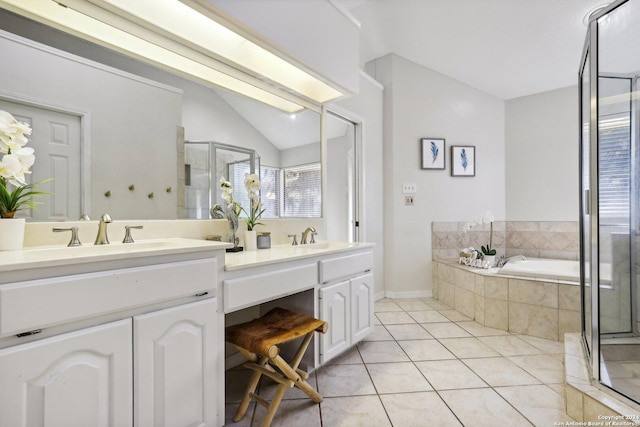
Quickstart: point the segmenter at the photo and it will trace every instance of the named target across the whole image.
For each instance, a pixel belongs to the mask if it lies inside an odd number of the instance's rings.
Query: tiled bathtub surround
[[[531,257],[579,260],[579,243],[578,222],[550,221],[533,222],[523,221],[498,221],[494,223],[493,236],[493,247],[498,250],[498,255],[512,256],[521,254]],[[460,249],[471,246],[477,249],[489,242],[489,226],[477,226],[466,233],[462,232],[465,222],[432,222],[432,260],[452,259],[457,258]]]
[[[512,332],[561,341],[565,332],[580,332],[580,289],[578,285],[557,281],[525,280],[527,279],[482,274],[484,270],[474,269],[457,264],[433,261],[433,269],[434,297],[479,323],[486,326]]]

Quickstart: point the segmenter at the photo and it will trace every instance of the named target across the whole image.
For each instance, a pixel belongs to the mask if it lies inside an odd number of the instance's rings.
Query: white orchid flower
[[[30,147],[24,147],[12,153],[15,154],[20,162],[22,166],[22,173],[31,173],[30,168],[35,164],[35,158],[34,149]]]
[[[28,141],[25,135],[31,135],[31,127],[26,123],[17,121],[11,114],[5,111],[0,111],[0,153],[10,153],[19,149],[26,145]]]
[[[17,187],[22,185],[26,185],[25,177],[24,176],[23,167],[17,155],[11,154],[6,154],[0,162],[0,177],[7,179],[10,183]]]

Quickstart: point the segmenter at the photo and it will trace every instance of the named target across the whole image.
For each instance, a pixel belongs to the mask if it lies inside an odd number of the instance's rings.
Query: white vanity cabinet
[[[224,424],[224,407],[219,385],[223,373],[222,314],[218,308],[217,283],[224,252],[201,247],[191,252],[183,250],[135,259],[109,260],[108,264],[84,263],[68,268],[69,275],[52,276],[45,267],[32,273],[35,279],[0,284],[0,426],[155,426],[216,426]]]
[[[127,319],[99,326],[72,332],[0,350],[0,426],[131,426],[133,401],[132,360],[132,319]]]
[[[370,250],[345,256],[326,259],[320,261],[320,279],[322,284],[319,290],[319,301],[321,318],[329,323],[329,331],[321,336],[320,351],[320,363],[323,364],[353,345],[360,341],[374,329],[374,283],[372,270],[373,266],[373,254]]]
[[[136,426],[213,426],[216,420],[216,384],[218,380],[216,353],[222,345],[216,342],[216,298],[180,306],[133,317],[134,388],[134,410]]]
[[[217,380],[216,365],[216,298],[174,307],[95,327],[80,330],[0,350],[0,425],[105,426],[184,426],[189,425],[214,426],[216,421],[216,406],[215,385]]]

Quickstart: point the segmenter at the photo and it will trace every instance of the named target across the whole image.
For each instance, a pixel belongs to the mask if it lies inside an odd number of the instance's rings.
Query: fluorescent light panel
[[[168,32],[187,42],[227,59],[247,69],[254,71],[272,81],[289,88],[319,103],[323,103],[344,95],[308,73],[243,37],[178,0],[89,0],[97,5],[108,4],[142,21],[146,21],[157,28]]]
[[[126,32],[72,9],[63,7],[50,0],[0,0],[0,5],[5,5],[7,9],[79,36],[91,39],[97,42],[121,51],[125,51],[135,56],[216,85],[245,95],[289,113],[301,110],[302,106],[217,70],[213,67],[191,59]]]

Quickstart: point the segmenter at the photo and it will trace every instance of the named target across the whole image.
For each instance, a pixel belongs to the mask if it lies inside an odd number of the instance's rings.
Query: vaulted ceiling
[[[502,99],[509,99],[577,84],[578,67],[583,48],[586,29],[583,19],[588,12],[601,5],[606,4],[606,0],[342,0],[344,4],[361,24],[361,64],[390,53],[394,53]]]

